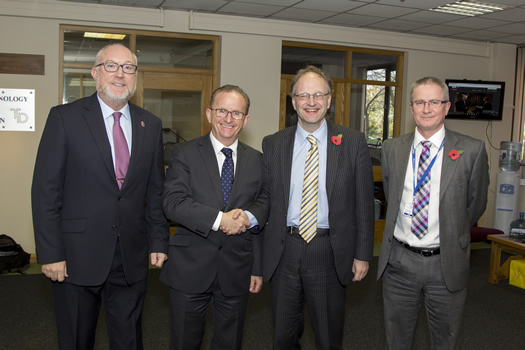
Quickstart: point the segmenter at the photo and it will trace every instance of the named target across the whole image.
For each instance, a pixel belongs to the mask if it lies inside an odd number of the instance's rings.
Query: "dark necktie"
[[[222,192],[223,194],[224,207],[226,207],[230,196],[233,184],[234,176],[234,165],[232,155],[232,149],[228,148],[223,148],[221,151],[226,157],[224,161],[221,173]]]
[[[115,170],[116,178],[118,185],[119,189],[121,188],[126,176],[127,170],[129,165],[130,157],[128,145],[120,124],[120,118],[122,113],[118,112],[114,112],[113,115],[114,119],[113,130],[114,154],[115,154]]]
[[[412,219],[411,230],[414,235],[420,239],[422,239],[428,232],[428,211],[430,196],[430,171],[429,171],[417,191],[414,200],[413,214]],[[422,141],[423,150],[420,156],[418,167],[417,180],[419,182],[430,163],[430,153],[431,141]]]
[[[310,149],[308,151],[305,165],[303,185],[299,232],[303,239],[308,243],[315,237],[317,230],[317,215],[318,193],[319,161],[319,154],[317,146],[317,141],[315,137],[310,134],[307,138],[311,145]]]

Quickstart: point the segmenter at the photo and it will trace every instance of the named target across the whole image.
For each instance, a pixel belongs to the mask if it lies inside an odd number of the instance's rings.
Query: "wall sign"
[[[45,75],[45,55],[17,54],[0,53],[0,74],[17,74],[40,75]]]
[[[35,89],[4,89],[0,88],[0,131],[35,131]]]

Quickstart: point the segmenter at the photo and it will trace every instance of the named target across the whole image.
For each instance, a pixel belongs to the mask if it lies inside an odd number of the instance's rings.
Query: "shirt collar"
[[[112,116],[113,113],[116,112],[103,101],[97,93],[97,97],[100,105],[103,117],[106,119]],[[126,120],[130,120],[129,104],[127,103],[123,108],[118,111],[122,113],[122,114],[121,118],[125,118]]]
[[[445,137],[445,128],[443,125],[439,131],[438,131],[428,139],[436,148],[439,148]],[[419,142],[424,141],[426,140],[420,133],[416,126],[414,137],[414,147],[416,147],[421,143]]]
[[[232,149],[234,155],[235,154],[237,153],[238,142],[238,138],[232,145],[228,146],[225,146],[219,141],[214,137],[212,132],[209,133],[212,145],[216,154],[221,153],[222,153],[221,150],[226,147]]]
[[[328,131],[327,124],[326,120],[323,120],[323,122],[319,128],[315,131],[312,133],[310,133],[303,129],[299,123],[297,124],[296,139],[300,140],[302,142],[308,142],[307,140],[307,136],[309,135],[313,135],[318,141],[318,145],[320,144],[322,145],[326,143]]]

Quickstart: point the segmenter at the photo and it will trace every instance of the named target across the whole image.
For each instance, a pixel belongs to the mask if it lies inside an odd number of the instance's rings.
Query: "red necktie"
[[[130,157],[128,145],[120,124],[120,118],[122,113],[118,112],[114,112],[113,115],[114,119],[113,132],[114,152],[115,156],[115,168],[116,178],[118,185],[119,189],[121,188],[125,178],[129,164]]]

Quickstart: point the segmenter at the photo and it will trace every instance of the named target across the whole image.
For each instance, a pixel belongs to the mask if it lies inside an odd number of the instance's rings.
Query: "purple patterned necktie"
[[[220,151],[222,151],[226,157],[223,163],[221,174],[222,191],[223,195],[224,207],[226,207],[228,203],[230,194],[232,189],[234,177],[234,165],[232,155],[232,149],[228,148],[224,148]]]
[[[116,178],[118,185],[119,189],[121,188],[125,178],[129,164],[130,158],[129,150],[128,145],[120,124],[120,118],[122,113],[118,112],[114,112],[113,115],[114,119],[113,132],[114,152],[115,156],[115,170]]]
[[[428,211],[430,196],[430,171],[429,171],[422,182],[415,195],[411,228],[411,232],[421,240],[428,232]],[[430,163],[430,148],[432,144],[430,141],[422,141],[423,150],[420,156],[418,167],[417,180],[419,182]]]

